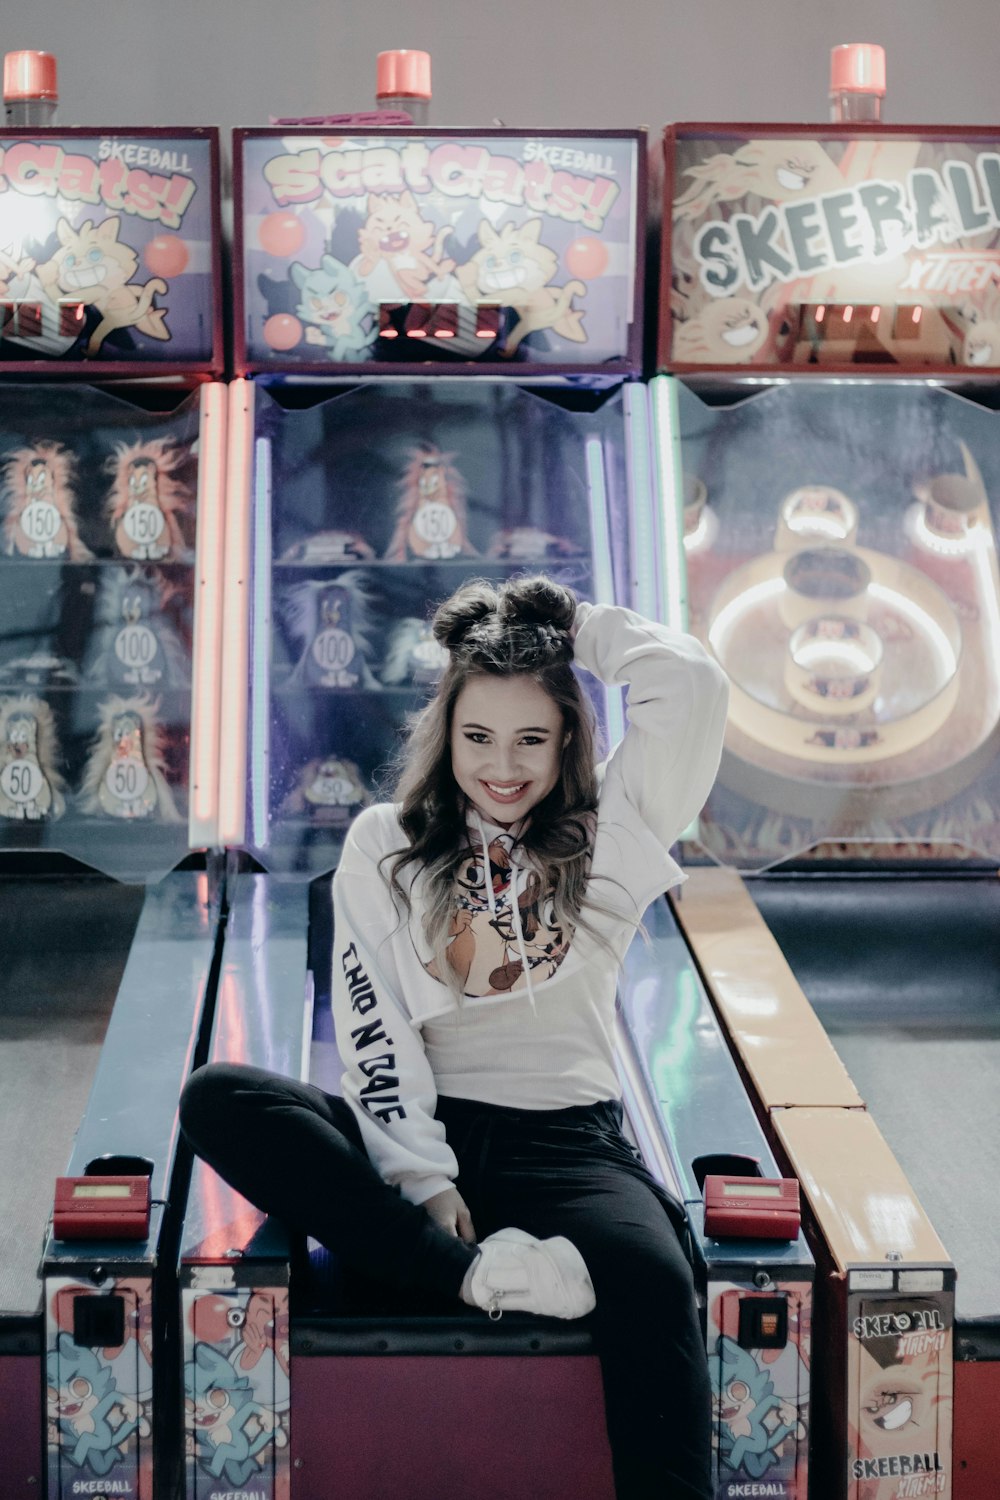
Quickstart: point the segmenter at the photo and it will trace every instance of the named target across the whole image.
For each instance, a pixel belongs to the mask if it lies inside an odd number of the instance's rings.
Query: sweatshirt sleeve
[[[665,849],[670,847],[704,805],[719,769],[728,703],[728,680],[720,667],[693,636],[650,621],[621,606],[579,604],[574,649],[576,662],[608,686],[626,686],[627,732],[607,762],[602,797],[624,796]]]
[[[437,1091],[420,1036],[409,1014],[395,973],[389,939],[402,920],[377,866],[377,852],[365,853],[354,824],[333,882],[334,922],[332,1004],[337,1043],[345,1069],[342,1079],[343,1096],[357,1117],[368,1156],[386,1183],[396,1185],[409,1201],[419,1204],[451,1185],[457,1176],[457,1161],[445,1138],[445,1128],[434,1119]]]

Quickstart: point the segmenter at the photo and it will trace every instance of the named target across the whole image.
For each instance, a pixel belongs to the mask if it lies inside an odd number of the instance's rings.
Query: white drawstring
[[[527,994],[533,1014],[537,1015],[537,1011],[530,969],[519,908],[517,882],[522,871],[516,860],[513,841],[509,852],[511,875],[509,885],[509,895],[512,923],[525,977]],[[496,916],[496,905],[492,879],[488,840],[479,810],[473,807],[472,812],[482,848],[482,856],[488,906],[492,917]]]
[[[482,858],[487,899],[489,909],[491,916],[496,917],[496,904],[491,875],[488,842],[479,810],[473,807],[472,812],[482,848]]]

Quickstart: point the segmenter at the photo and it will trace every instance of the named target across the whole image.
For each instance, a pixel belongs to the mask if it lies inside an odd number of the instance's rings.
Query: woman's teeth
[[[483,783],[492,795],[502,800],[516,800],[523,792],[528,783],[520,783],[513,786],[501,786],[487,781]]]

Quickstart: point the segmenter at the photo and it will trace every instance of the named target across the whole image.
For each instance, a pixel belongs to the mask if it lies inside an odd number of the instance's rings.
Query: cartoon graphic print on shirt
[[[549,979],[565,958],[572,936],[556,924],[549,899],[542,899],[540,877],[530,869],[518,890],[518,868],[512,859],[513,836],[497,835],[488,844],[489,871],[484,871],[481,851],[470,849],[457,878],[457,904],[452,923],[448,959],[466,994],[478,997],[505,993],[527,987],[524,958],[534,978]],[[425,966],[435,978],[440,978],[433,960]],[[518,940],[517,919],[520,924],[524,953]],[[487,891],[486,879],[491,882],[492,904]],[[517,918],[511,904],[517,899]]]

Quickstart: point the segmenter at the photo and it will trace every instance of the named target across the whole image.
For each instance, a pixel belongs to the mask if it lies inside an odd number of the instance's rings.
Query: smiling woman
[[[467,683],[456,701],[451,736],[452,767],[457,786],[483,815],[513,822],[522,818],[553,789],[559,776],[560,755],[568,740],[557,705],[535,679],[502,678],[495,682],[480,677]]]
[[[246,1197],[332,1248],[343,1262],[395,1283],[458,1298],[498,1318],[508,1308],[571,1319],[593,1312],[618,1500],[708,1500],[710,1488],[710,1386],[691,1273],[682,1245],[684,1214],[638,1160],[625,1135],[614,1051],[614,1014],[619,964],[650,900],[683,878],[668,849],[703,804],[717,770],[726,712],[727,681],[697,641],[618,607],[582,603],[564,587],[539,576],[465,585],[438,609],[431,628],[448,659],[433,697],[411,727],[394,802],[368,807],[353,821],[334,881],[333,1011],[344,1071],[342,1099],[256,1070],[218,1064],[194,1074],[182,1101],[182,1123],[194,1147]],[[595,766],[591,715],[575,667],[628,692],[629,730],[606,764]]]

